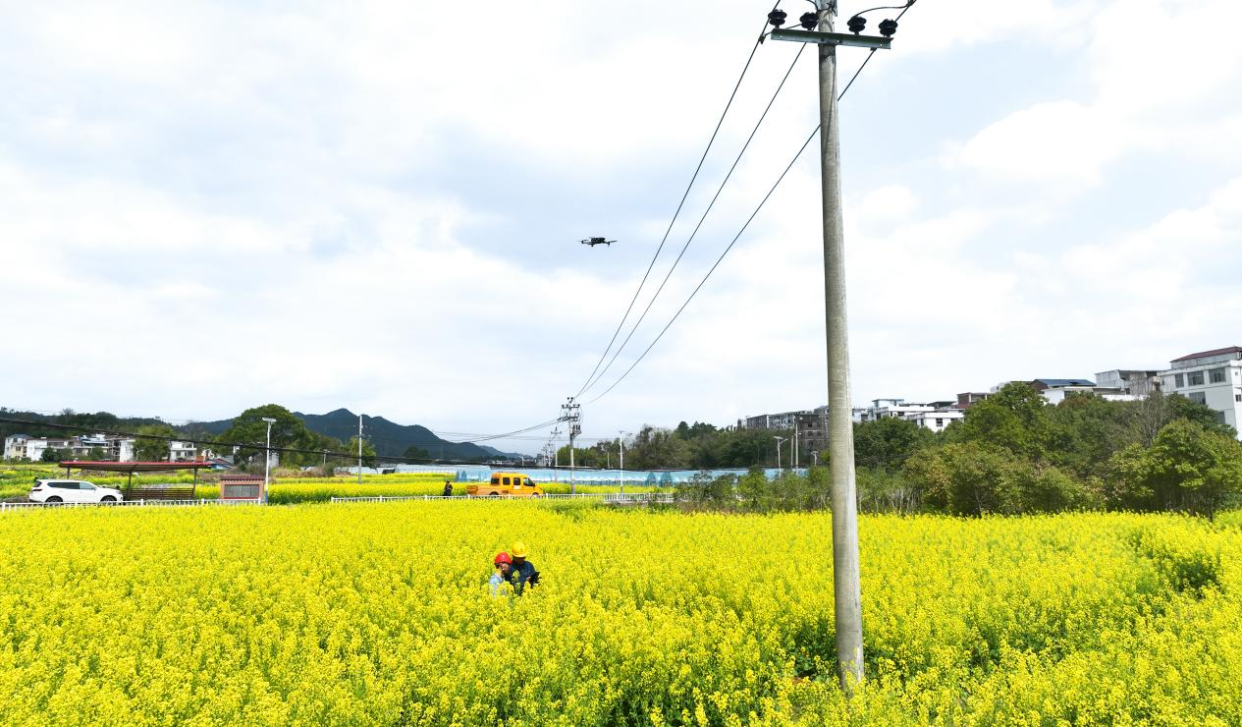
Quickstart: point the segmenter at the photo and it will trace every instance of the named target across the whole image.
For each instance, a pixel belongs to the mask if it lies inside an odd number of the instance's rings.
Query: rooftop
[[[1078,386],[1095,386],[1094,382],[1084,379],[1060,379],[1040,378],[1033,381],[1041,383],[1050,388],[1055,387]]]
[[[1175,359],[1171,362],[1175,363],[1231,354],[1242,354],[1242,347],[1234,346],[1224,348],[1201,352],[1188,355]]]

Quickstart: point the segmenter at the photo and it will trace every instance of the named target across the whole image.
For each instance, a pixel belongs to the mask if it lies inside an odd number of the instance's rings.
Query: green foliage
[[[787,471],[770,480],[762,468],[754,467],[741,476],[730,474],[714,477],[705,472],[699,473],[688,481],[677,486],[674,492],[675,501],[689,508],[725,511],[740,511],[756,513],[806,511],[827,508],[830,497],[829,477],[825,468],[811,468],[805,476]]]
[[[134,447],[135,460],[151,462],[168,460],[170,453],[170,440],[159,437],[171,438],[177,436],[176,431],[170,426],[166,424],[153,424],[139,427],[135,434],[147,436],[140,436],[136,439]]]
[[[342,450],[340,443],[333,447],[325,446],[333,440],[309,431],[304,424],[287,409],[275,404],[248,409],[234,419],[230,427],[220,435],[219,442],[241,444],[235,455],[238,462],[250,462],[256,460],[261,464],[267,433],[267,423],[262,420],[266,417],[276,419],[271,429],[271,447],[290,448],[321,451],[325,449]],[[318,464],[323,456],[313,453],[280,452],[281,465],[290,466]],[[351,451],[358,451],[355,441]]]
[[[627,445],[626,457],[628,465],[635,469],[675,469],[683,467],[690,462],[691,447],[689,443],[677,436],[672,430],[660,429],[650,426],[644,426]]]
[[[891,512],[906,514],[917,512],[921,508],[922,500],[920,490],[899,471],[859,467],[856,472],[856,480],[859,511],[872,513]],[[811,475],[822,473],[824,481],[822,490],[826,492],[831,483],[826,467],[811,469]]]
[[[432,458],[431,453],[424,448],[414,445],[410,445],[404,452],[402,456],[404,459],[421,460],[431,460]]]
[[[1052,437],[1052,429],[1048,412],[1050,408],[1040,394],[1028,384],[1012,381],[991,397],[972,406],[963,421],[948,432],[950,441],[977,443],[1006,450],[1017,456],[1032,459],[1043,458],[1047,453]]]
[[[1117,453],[1110,462],[1111,470],[1108,480],[1108,497],[1116,506],[1144,510],[1179,510],[1212,517],[1225,503],[1242,492],[1242,445],[1230,436],[1187,419],[1176,419],[1162,429],[1149,449],[1134,444]]]
[[[1011,451],[996,446],[973,442],[964,442],[919,452],[908,460],[905,469],[905,478],[918,492],[923,502],[931,508],[957,515],[1018,514],[1055,511],[1089,506],[1093,501],[1091,494],[1084,486],[1054,467],[1040,466],[1015,456]]]
[[[935,436],[931,431],[919,426],[912,421],[895,417],[887,417],[878,420],[860,423],[854,426],[854,445],[856,466],[892,471],[899,470],[907,458],[917,450],[928,445],[934,440]]]
[[[375,468],[378,463],[376,449],[372,443],[364,439],[362,443],[361,452],[362,467]],[[358,438],[355,435],[345,446],[344,451],[348,452],[352,455],[360,451]],[[348,460],[351,466],[357,466],[358,458],[355,456]]]
[[[42,452],[40,461],[46,463],[57,463],[72,458],[71,450],[66,449],[58,449],[47,447]]]

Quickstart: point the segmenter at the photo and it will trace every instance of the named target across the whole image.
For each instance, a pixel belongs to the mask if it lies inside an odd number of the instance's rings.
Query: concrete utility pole
[[[569,422],[568,434],[569,440],[571,494],[576,494],[575,455],[575,439],[581,432],[580,421],[580,405],[574,402],[574,397],[567,397],[567,403],[561,406],[565,413],[563,419]]]
[[[859,13],[849,20],[850,35],[833,32],[838,0],[813,0],[817,11],[800,17],[801,31],[780,28],[787,15],[778,9],[769,14],[772,39],[818,44],[822,191],[829,401],[828,428],[830,454],[835,622],[839,682],[848,696],[863,677],[863,655],[860,578],[851,394],[850,390],[843,225],[842,216],[837,76],[837,46],[888,49],[898,24],[891,19],[879,23],[880,36],[861,35],[866,23]]]
[[[798,416],[795,412],[794,419],[794,430],[793,443],[792,464],[792,468],[796,470],[798,463],[799,444],[798,439]]]
[[[827,340],[829,407],[829,446],[830,450],[835,626],[839,678],[847,694],[863,679],[863,648],[857,510],[848,343],[845,257],[842,208],[837,75],[837,45],[819,44],[819,88],[821,124],[821,157]],[[818,31],[832,34],[837,0],[815,0],[819,16]]]
[[[359,420],[358,439],[358,459],[357,482],[360,487],[362,483],[362,458],[363,450],[362,446],[363,430],[363,415],[359,413],[358,422]]]
[[[273,418],[265,417],[261,419],[267,424],[265,455],[265,471],[262,503],[267,505],[268,497],[268,490],[270,479],[271,449],[271,430],[272,426],[277,420]]]
[[[781,444],[785,441],[789,441],[788,438],[778,437],[780,436],[774,436],[773,439],[776,440],[777,448],[777,452],[776,465],[778,470],[782,468],[781,459]]]
[[[620,430],[618,440],[620,453],[620,470],[619,493],[623,495],[624,489],[624,437],[626,436],[626,432]]]

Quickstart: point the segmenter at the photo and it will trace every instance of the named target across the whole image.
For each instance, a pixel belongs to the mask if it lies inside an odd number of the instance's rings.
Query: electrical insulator
[[[866,28],[866,19],[857,15],[850,18],[848,22],[848,29],[855,34],[861,33]]]
[[[817,13],[807,12],[800,17],[800,23],[801,27],[808,31],[813,30],[818,26],[819,20]]]
[[[896,21],[891,19],[885,19],[879,25],[880,34],[886,37],[890,37],[894,35],[897,30],[898,25]]]
[[[772,11],[768,14],[768,18],[771,25],[776,28],[780,28],[785,23],[787,15],[785,11],[777,9]]]

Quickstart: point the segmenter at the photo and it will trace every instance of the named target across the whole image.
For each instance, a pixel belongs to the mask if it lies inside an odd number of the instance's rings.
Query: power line
[[[612,336],[608,345],[575,398],[579,397],[591,384],[600,366],[609,353],[637,300],[665,244],[712,147],[757,51],[764,38],[762,31],[751,51],[703,153],[651,261],[641,280],[639,285],[622,318]],[[778,8],[781,0],[777,0],[773,7],[774,12]],[[766,30],[766,20],[762,29]]]
[[[620,377],[602,393],[587,403],[592,404],[598,401],[606,395],[625,379],[652,349],[677,319],[693,299],[766,203],[809,144],[819,132],[821,126],[817,125],[813,131],[747,220],[686,300],[649,346]]]
[[[275,446],[268,447],[262,442],[228,442],[199,439],[185,436],[173,436],[139,433],[39,421],[0,416],[0,422],[19,424],[35,428],[41,427],[73,432],[101,434],[138,439],[154,440],[170,442],[186,442],[207,447],[249,449],[314,455],[318,457],[326,455],[332,458],[354,460],[358,454],[354,452],[341,452],[330,450]],[[381,461],[418,464],[478,464],[474,462],[454,460],[441,460],[381,455],[376,454],[374,460]]]
[[[710,213],[766,118],[806,47],[801,45],[775,91],[744,144],[686,242],[643,312],[602,371],[579,393],[579,397],[596,384],[606,374],[628,343],[651,309]]]
[[[587,403],[594,404],[606,395],[624,380],[654,347],[689,304],[763,207],[812,140],[820,131],[822,125],[817,125],[810,135],[748,219],[690,295],[653,341],[625,372],[603,392]],[[874,48],[862,62],[836,100],[840,101],[867,65],[874,53]],[[902,11],[895,19],[899,20],[913,7],[917,0],[909,0]]]

